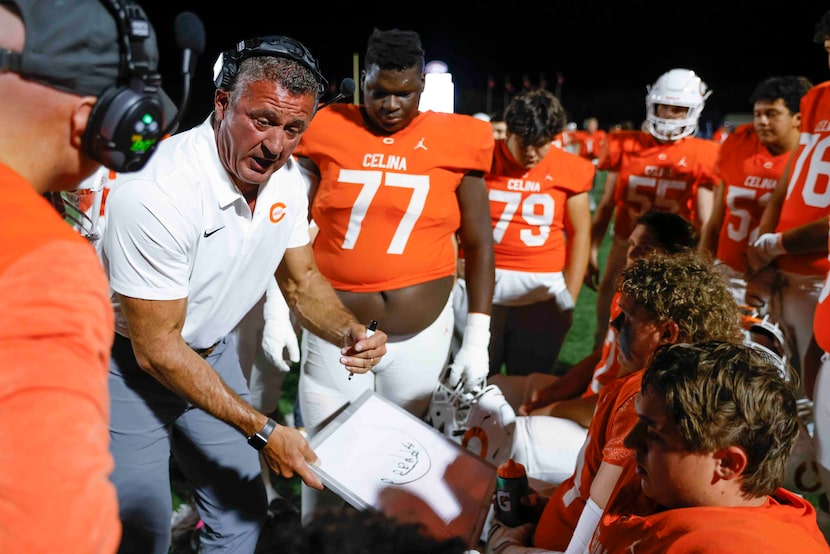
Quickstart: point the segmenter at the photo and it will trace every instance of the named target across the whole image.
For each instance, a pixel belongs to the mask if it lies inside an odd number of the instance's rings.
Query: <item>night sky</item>
[[[179,129],[186,129],[202,121],[212,108],[212,66],[219,52],[241,39],[268,34],[285,34],[301,41],[314,53],[330,83],[353,75],[353,55],[363,55],[368,37],[374,27],[410,29],[420,32],[428,61],[441,60],[448,64],[456,87],[456,112],[500,111],[511,93],[526,87],[543,86],[558,94],[571,119],[579,123],[588,115],[597,115],[603,128],[627,119],[637,125],[644,117],[645,86],[673,67],[693,68],[713,90],[702,117],[716,125],[727,113],[752,111],[747,98],[758,81],[775,74],[803,74],[815,83],[830,79],[824,48],[812,41],[815,24],[830,3],[802,0],[773,3],[747,3],[728,0],[692,2],[649,2],[628,0],[611,3],[578,1],[444,2],[364,2],[350,3],[242,1],[219,3],[219,10],[208,9],[208,2],[141,0],[158,34],[164,87],[178,104],[181,99],[181,55],[173,37],[173,22],[178,12],[195,12],[206,26],[206,49],[197,63],[190,106]]]

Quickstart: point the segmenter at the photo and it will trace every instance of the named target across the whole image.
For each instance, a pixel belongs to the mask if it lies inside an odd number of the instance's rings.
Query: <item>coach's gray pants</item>
[[[190,405],[138,367],[129,340],[116,334],[110,365],[109,387],[111,398],[111,451],[115,460],[115,469],[110,479],[116,485],[123,530],[120,553],[167,554],[171,539],[171,518],[172,506],[169,467],[171,455],[195,489],[197,506],[204,525],[200,534],[201,552],[253,553],[266,515],[267,506],[258,453],[248,445],[244,436],[233,427]],[[241,370],[233,338],[229,336],[222,341],[206,359],[228,385],[247,401],[249,394],[246,381]]]

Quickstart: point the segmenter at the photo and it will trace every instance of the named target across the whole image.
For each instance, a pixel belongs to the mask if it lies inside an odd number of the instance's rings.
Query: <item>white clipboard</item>
[[[368,389],[315,434],[309,441],[319,459],[319,465],[311,467],[327,487],[357,509],[375,509],[398,521],[423,524],[436,538],[460,537],[472,548],[477,546],[492,499],[496,480],[496,467],[448,438],[421,420]]]

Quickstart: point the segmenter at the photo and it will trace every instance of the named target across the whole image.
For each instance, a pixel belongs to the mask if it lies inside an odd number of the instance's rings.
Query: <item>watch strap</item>
[[[258,451],[263,449],[267,443],[270,436],[273,432],[277,425],[276,421],[269,417],[265,424],[261,430],[249,436],[247,439],[248,444]]]

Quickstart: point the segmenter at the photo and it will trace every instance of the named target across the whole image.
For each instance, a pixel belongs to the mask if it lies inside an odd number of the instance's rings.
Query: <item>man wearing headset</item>
[[[373,335],[340,302],[331,286],[318,270],[309,241],[306,186],[291,153],[311,122],[326,84],[315,60],[302,44],[286,36],[254,37],[223,53],[216,66],[214,109],[201,125],[163,140],[150,163],[140,172],[119,174],[108,195],[101,254],[114,294],[116,333],[111,360],[111,450],[115,459],[114,475],[123,527],[122,551],[166,554],[169,548],[171,507],[168,464],[171,455],[195,489],[195,501],[203,524],[199,536],[201,552],[253,553],[267,509],[259,459],[260,451],[274,471],[286,478],[298,474],[309,487],[322,488],[322,481],[310,470],[317,457],[298,430],[281,426],[249,405],[250,396],[231,331],[262,296],[275,276],[289,306],[304,325],[340,348],[336,353],[344,375],[368,372],[386,352],[386,335],[379,331]]]
[[[51,0],[0,0],[0,179],[2,183],[0,243],[0,463],[0,552],[115,552],[121,533],[115,488],[108,478],[114,463],[109,451],[107,366],[112,340],[113,319],[106,278],[92,246],[65,223],[44,198],[45,193],[72,190],[108,158],[96,150],[90,131],[107,111],[98,109],[104,96],[136,94],[151,117],[163,117],[159,90],[153,82],[132,91],[124,64],[123,31],[115,1],[77,0],[70,3]],[[133,18],[142,19],[144,35],[134,37],[133,44],[147,58],[149,73],[155,72],[155,35],[141,8],[132,5]],[[156,137],[151,131],[141,139],[152,143]],[[136,154],[149,156],[151,149]]]

